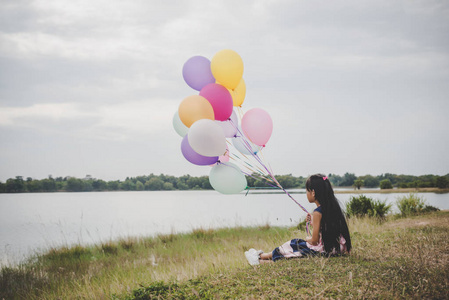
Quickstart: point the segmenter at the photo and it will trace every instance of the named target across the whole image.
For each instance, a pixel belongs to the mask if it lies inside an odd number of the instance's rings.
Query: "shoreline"
[[[442,189],[434,187],[426,188],[404,188],[382,189],[368,188],[370,189],[355,189],[351,187],[334,187],[334,194],[363,194],[378,193],[382,194],[395,193],[435,193],[440,194],[449,193],[449,188]],[[212,189],[193,189],[181,190],[175,189],[173,190],[144,190],[140,191],[128,190],[114,190],[70,191],[65,191],[61,190],[49,192],[16,192],[12,193],[0,192],[0,194],[24,194],[67,193],[97,193],[120,192],[174,192],[197,191],[215,191]],[[240,193],[261,194],[282,194],[285,192],[279,189],[261,188],[251,188],[243,191]],[[294,191],[301,188],[285,189],[290,194],[305,194],[305,190]],[[254,191],[250,190],[254,189]]]
[[[435,193],[440,194],[449,193],[449,189],[429,188],[404,188],[382,189],[353,189],[349,188],[344,190],[334,189],[334,194],[379,194],[402,193]],[[283,191],[273,191],[262,190],[258,191],[250,192],[250,194],[283,194]],[[290,194],[305,194],[305,191],[290,191],[287,189],[285,190]]]
[[[433,188],[404,188],[382,189],[364,189],[356,190],[358,189],[344,190],[333,190],[336,194],[340,193],[341,194],[352,194],[352,193],[356,194],[383,193],[381,194],[394,193],[438,193],[440,194],[445,193],[449,193],[449,189],[442,189],[431,187]]]

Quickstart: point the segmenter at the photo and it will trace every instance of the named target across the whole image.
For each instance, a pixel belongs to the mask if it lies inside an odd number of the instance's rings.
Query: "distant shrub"
[[[170,243],[174,241],[179,238],[179,236],[173,233],[169,233],[171,234],[164,234],[158,235],[158,239],[164,244]]]
[[[361,217],[366,215],[371,217],[384,218],[388,213],[391,209],[391,205],[386,203],[386,201],[374,200],[364,195],[362,195],[355,197],[351,197],[349,202],[346,205],[346,212],[348,217],[355,216]]]
[[[380,182],[380,188],[383,189],[392,189],[393,187],[391,181],[389,179],[385,179],[381,181]]]
[[[106,254],[117,255],[118,253],[118,245],[112,242],[101,243],[101,248],[102,252]]]
[[[215,235],[216,234],[214,230],[213,229],[209,229],[197,228],[199,229],[194,229],[191,234],[194,238],[199,239],[207,240],[208,239],[212,239]]]
[[[65,261],[74,260],[72,259],[78,260],[83,259],[87,257],[90,257],[91,253],[91,250],[87,248],[83,247],[79,245],[78,245],[71,247],[51,248],[47,253],[42,256],[43,259],[50,261]]]
[[[397,198],[396,204],[402,216],[404,217],[421,213],[436,211],[440,210],[435,207],[426,204],[426,200],[422,197],[419,196],[414,193],[411,193],[407,196],[403,196]]]
[[[436,179],[436,186],[441,189],[444,189],[449,187],[449,181],[448,177],[444,176],[438,176]]]
[[[122,248],[127,251],[131,251],[132,250],[137,246],[139,241],[137,239],[133,238],[129,238],[120,240],[119,239],[119,243]]]

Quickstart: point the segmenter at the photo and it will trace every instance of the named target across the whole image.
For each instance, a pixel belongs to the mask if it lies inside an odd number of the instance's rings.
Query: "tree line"
[[[197,177],[186,175],[178,177],[162,174],[159,175],[151,174],[146,176],[128,177],[123,181],[119,180],[107,181],[100,179],[96,179],[89,175],[84,178],[66,177],[59,177],[53,178],[51,175],[44,179],[34,179],[30,177],[17,176],[9,179],[4,183],[0,181],[0,193],[53,192],[79,192],[102,191],[144,191],[167,190],[211,190],[212,188],[209,182],[208,176],[203,176]],[[449,174],[443,176],[433,175],[424,175],[420,176],[406,175],[399,175],[387,173],[376,176],[369,175],[357,176],[352,173],[346,173],[342,176],[334,174],[329,174],[328,177],[334,187],[352,187],[360,189],[361,187],[374,188],[379,187],[383,189],[391,188],[395,187],[400,188],[412,188],[435,187],[443,189],[449,188]],[[283,187],[287,189],[298,188],[304,188],[307,177],[289,175],[276,175],[275,177]],[[253,177],[247,175],[248,187],[261,188],[268,188],[267,181]]]

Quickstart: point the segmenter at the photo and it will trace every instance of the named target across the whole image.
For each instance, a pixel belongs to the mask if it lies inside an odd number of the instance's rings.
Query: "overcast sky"
[[[0,180],[20,176],[42,179],[50,175],[83,177],[88,174],[96,178],[111,180],[150,174],[208,176],[210,168],[193,165],[184,159],[180,150],[181,138],[172,127],[172,117],[183,98],[199,93],[187,86],[182,77],[182,65],[192,56],[200,55],[209,58],[222,49],[232,49],[242,56],[247,91],[243,112],[258,106],[270,113],[274,124],[273,134],[262,154],[276,174],[310,175],[316,172],[342,174],[349,172],[357,175],[390,173],[416,175],[449,173],[449,1],[424,1],[358,0],[332,1],[194,1],[40,0],[0,0]]]

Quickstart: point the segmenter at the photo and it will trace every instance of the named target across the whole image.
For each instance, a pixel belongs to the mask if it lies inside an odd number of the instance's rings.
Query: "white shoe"
[[[248,261],[250,265],[255,266],[255,265],[259,265],[259,255],[258,251],[252,248],[245,252],[245,256]]]

